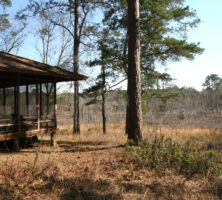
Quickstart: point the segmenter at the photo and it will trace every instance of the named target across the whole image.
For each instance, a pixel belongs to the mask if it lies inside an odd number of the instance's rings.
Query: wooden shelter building
[[[76,74],[66,70],[57,67],[53,67],[39,62],[5,53],[0,52],[0,141],[19,140],[20,138],[31,137],[36,135],[55,131],[57,127],[56,83],[70,81],[87,80],[87,77],[82,75]]]

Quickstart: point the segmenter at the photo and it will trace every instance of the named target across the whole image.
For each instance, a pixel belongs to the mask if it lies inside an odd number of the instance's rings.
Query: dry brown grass
[[[149,126],[144,126],[144,138],[150,140],[148,141],[152,141],[157,137],[163,135],[166,137],[169,137],[175,140],[181,144],[183,144],[190,139],[195,139],[199,140],[202,145],[214,144],[218,142],[218,136],[220,139],[220,136],[222,132],[222,130],[218,129],[210,129],[190,128],[173,128],[165,126],[161,127]]]
[[[51,199],[55,200],[60,199],[84,199],[88,200],[117,199],[131,200],[136,199],[211,199],[220,199],[220,193],[217,194],[216,189],[209,180],[199,177],[188,179],[171,171],[166,176],[160,177],[156,176],[155,172],[146,170],[132,171],[128,168],[124,168],[122,161],[122,154],[124,150],[120,145],[124,144],[127,140],[124,130],[124,122],[117,124],[108,124],[108,132],[106,136],[101,133],[102,126],[87,125],[81,126],[81,135],[73,136],[71,126],[65,126],[59,127],[56,138],[58,147],[49,147],[49,136],[40,137],[40,143],[32,147],[24,149],[19,153],[4,153],[0,154],[0,199],[37,199]],[[145,138],[152,140],[158,135],[163,134],[167,137],[171,137],[181,143],[191,138],[197,138],[200,144],[206,147],[217,147],[218,151],[222,141],[219,130],[201,129],[174,129],[165,127],[159,128],[151,126],[144,126],[144,132]]]
[[[85,141],[106,143],[110,145],[119,145],[124,143],[127,141],[127,137],[124,133],[124,124],[122,121],[121,123],[117,123],[107,124],[107,133],[106,135],[102,134],[102,125],[94,125],[90,124],[82,125],[81,128],[81,135],[73,136],[72,131],[72,125],[60,126],[58,127],[57,138],[58,140],[63,139],[64,139],[64,136],[73,141],[78,141],[76,142]]]

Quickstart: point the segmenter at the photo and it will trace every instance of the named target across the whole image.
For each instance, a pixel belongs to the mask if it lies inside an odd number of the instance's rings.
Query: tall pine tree
[[[156,74],[156,68],[170,61],[178,61],[182,58],[193,59],[195,55],[203,52],[203,49],[199,47],[199,43],[191,43],[187,42],[187,33],[190,28],[195,28],[200,23],[200,19],[197,17],[196,12],[185,5],[185,0],[165,0],[167,1],[159,0],[142,0],[140,3],[140,17],[141,57],[142,85],[144,90],[152,82],[152,73]],[[111,6],[105,11],[104,24],[114,30],[118,30],[124,35],[122,39],[123,46],[127,47],[129,33],[127,27],[128,18],[127,13],[127,4],[126,0],[121,0],[115,1],[109,1]],[[123,48],[118,54],[122,54],[122,60],[127,59],[126,55],[128,50]],[[128,75],[128,66],[124,62],[122,66],[125,70],[125,74]],[[126,132],[130,132],[127,130],[128,124],[128,117],[126,117],[127,122],[126,125]],[[129,111],[127,108],[127,114]],[[129,94],[129,89],[127,93]]]

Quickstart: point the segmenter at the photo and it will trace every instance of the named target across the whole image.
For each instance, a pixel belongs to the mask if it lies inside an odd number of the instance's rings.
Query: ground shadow
[[[107,145],[107,142],[103,141],[79,141],[75,142],[69,141],[57,141],[57,144],[60,146],[66,146],[64,145],[71,146],[80,146],[78,145],[91,146],[106,145]],[[49,145],[51,144],[50,141],[51,140],[39,140],[39,143],[42,145]]]
[[[61,199],[66,200],[77,200],[81,199],[86,200],[119,200],[124,199],[118,194],[109,193],[107,194],[100,194],[95,192],[91,192],[79,191],[74,188],[75,189],[71,189],[70,192],[62,196]]]
[[[99,146],[103,146],[107,145],[107,142],[97,141],[79,141],[75,142],[69,141],[57,141],[57,145],[62,149],[64,149],[64,151],[68,151],[70,150],[75,151],[79,151],[83,152],[86,151],[90,151],[92,149],[99,148]]]
[[[213,143],[209,143],[207,146],[207,150],[216,150],[217,151],[222,150],[222,143],[218,143],[214,144]]]
[[[122,148],[123,146],[124,145],[110,146],[104,146],[107,145],[107,142],[97,141],[79,141],[75,142],[67,141],[57,141],[58,149],[59,150],[54,149],[50,150],[41,150],[41,153],[48,153],[55,152],[66,153],[83,152],[98,151],[110,149],[117,148]],[[50,146],[50,140],[39,140],[39,144],[37,145],[46,146],[44,147]],[[25,151],[26,153],[29,152],[31,153],[36,151]]]
[[[10,141],[1,141],[0,144],[0,153],[13,153],[18,152],[14,147],[13,140],[8,140]],[[18,141],[20,142],[18,144],[20,149],[25,149],[29,148],[33,149],[34,148],[36,143],[38,143],[38,139],[31,138],[27,138],[23,139],[22,137],[22,139]]]
[[[146,192],[147,188],[148,187],[140,183],[123,183],[123,187],[126,192],[129,193],[133,193],[144,194]]]
[[[60,199],[65,200],[77,200],[81,199],[86,200],[119,200],[123,199],[120,194],[119,194],[112,192],[113,188],[113,187],[108,181],[100,179],[96,181],[89,179],[70,178],[62,179],[63,180],[55,178],[57,177],[52,176],[48,178],[48,184],[38,188],[38,190],[44,193],[51,193],[55,188],[60,189],[60,186],[63,190],[62,194],[60,194]]]
[[[109,183],[109,181],[100,179],[96,181],[91,179],[69,178],[64,178],[60,179],[56,176],[48,176],[44,175],[40,177],[44,180],[44,184],[42,183],[35,184],[35,194],[37,194],[45,196],[53,194],[58,197],[62,200],[119,200],[123,199],[121,195],[114,191],[114,186]],[[19,186],[15,186],[14,188],[5,188],[0,186],[0,199],[13,199],[13,192],[8,192],[16,189],[22,191],[22,188],[19,188]],[[17,197],[19,199],[23,199],[24,195],[29,194],[31,198],[32,194],[30,193],[33,189],[31,184],[26,186],[26,191],[19,193]]]
[[[86,145],[86,146],[88,145],[93,146],[102,145],[106,145],[107,143],[108,142],[100,141],[80,141],[76,142],[64,141],[58,141],[57,144],[62,145],[66,145],[64,144],[69,145]]]
[[[36,148],[41,147],[46,147],[46,148],[47,150],[40,150],[41,153],[63,152],[71,153],[74,152],[84,152],[97,151],[109,149],[114,148],[122,147],[122,145],[118,146],[107,146],[108,143],[103,141],[78,141],[74,142],[70,141],[57,141],[57,146],[59,150],[54,149],[50,150],[47,149],[47,147],[50,147],[51,145],[51,141],[49,140],[38,140],[38,142],[33,143],[33,142],[26,144],[22,144],[20,147],[21,150],[27,153],[34,153],[36,152]],[[0,142],[0,153],[14,153],[13,149],[10,147],[10,143],[8,142]]]
[[[117,145],[119,146],[115,146],[101,147],[90,148],[84,147],[76,147],[70,150],[36,150],[33,148],[33,150],[25,150],[24,153],[36,153],[38,151],[38,152],[43,154],[60,153],[75,153],[86,152],[99,151],[113,149],[120,148],[124,148],[124,146],[122,145]]]
[[[123,148],[124,146],[125,145],[109,146],[104,146],[108,143],[107,142],[93,141],[82,141],[78,142],[64,141],[57,141],[58,146],[56,148],[48,149],[47,147],[51,147],[50,144],[51,146],[50,140],[39,140],[36,144],[30,143],[31,144],[25,146],[21,146],[21,150],[20,153],[36,153],[37,151],[40,153],[47,154],[59,152],[57,153],[73,153],[84,152],[99,151],[117,148]],[[11,148],[10,150],[10,146],[5,144],[6,143],[1,143],[0,146],[0,154],[3,153],[15,153]],[[45,147],[47,148],[40,148],[40,149],[37,147]]]

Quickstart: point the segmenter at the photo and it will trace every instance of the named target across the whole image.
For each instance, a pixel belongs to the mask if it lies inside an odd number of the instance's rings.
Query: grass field
[[[108,124],[108,131],[107,135],[103,135],[101,126],[86,125],[81,127],[81,136],[73,136],[71,126],[63,126],[58,129],[56,138],[58,146],[50,147],[50,136],[39,136],[39,143],[21,150],[19,153],[0,153],[0,199],[37,199],[51,199],[55,200],[60,199],[92,200],[121,199],[127,200],[140,199],[206,199],[221,199],[221,190],[222,182],[219,176],[212,179],[207,176],[197,175],[190,177],[177,173],[174,169],[170,169],[163,175],[157,174],[155,170],[144,168],[137,169],[133,168],[133,164],[126,164],[123,156],[126,149],[123,145],[127,142],[127,138],[124,132],[124,123],[117,124]],[[144,126],[144,137],[152,143],[155,139],[161,135],[165,135],[165,137],[170,137],[174,140],[183,145],[189,140],[195,141],[195,144],[204,151],[212,148],[222,159],[221,153],[222,141],[221,130],[201,129],[175,129],[167,127],[162,127]]]

